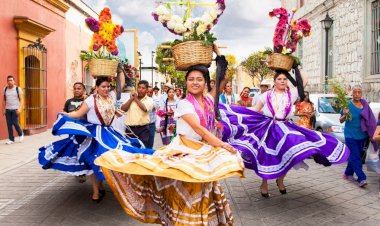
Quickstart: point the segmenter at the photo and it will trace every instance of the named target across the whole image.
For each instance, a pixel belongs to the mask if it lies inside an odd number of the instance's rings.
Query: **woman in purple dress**
[[[274,88],[268,91],[261,96],[259,101],[255,106],[253,111],[249,109],[239,107],[224,105],[220,105],[223,128],[223,140],[226,141],[241,152],[246,167],[254,170],[263,180],[261,186],[261,193],[263,197],[269,197],[267,179],[276,179],[277,185],[281,194],[286,194],[286,188],[284,184],[284,179],[288,171],[293,167],[298,168],[303,167],[307,167],[303,160],[313,155],[315,162],[328,166],[346,161],[349,155],[349,150],[344,144],[333,137],[329,135],[303,128],[291,123],[288,119],[291,113],[291,108],[298,96],[298,92],[297,88],[288,88],[288,78],[292,79],[288,71],[277,71],[274,77]],[[307,83],[306,77],[300,73],[303,83],[298,85],[305,86]]]

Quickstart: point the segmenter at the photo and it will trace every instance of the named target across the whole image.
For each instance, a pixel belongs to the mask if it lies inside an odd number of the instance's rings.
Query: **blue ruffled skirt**
[[[67,138],[54,142],[40,148],[38,159],[43,169],[54,169],[73,175],[91,175],[93,172],[100,181],[105,179],[100,167],[94,164],[94,160],[99,156],[109,150],[114,149],[120,150],[132,153],[153,154],[154,150],[145,148],[141,141],[135,138],[127,138],[116,131],[111,127],[107,127],[90,123],[86,121],[74,119],[63,115],[58,115],[58,118],[54,124],[52,131],[53,135],[69,135]]]

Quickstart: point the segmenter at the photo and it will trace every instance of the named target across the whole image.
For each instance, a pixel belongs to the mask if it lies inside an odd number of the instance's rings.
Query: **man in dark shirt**
[[[70,113],[68,112],[76,111],[80,107],[84,100],[87,96],[85,94],[85,88],[84,84],[80,82],[76,82],[75,84],[74,82],[73,89],[74,97],[69,99],[65,102],[64,109],[63,108],[64,111]],[[84,183],[86,180],[86,175],[79,175],[81,176],[77,176],[77,178],[80,183]]]
[[[81,105],[85,98],[85,88],[84,84],[80,82],[76,82],[73,86],[74,97],[70,99],[67,100],[64,106],[64,111],[69,113],[70,112],[77,110]]]

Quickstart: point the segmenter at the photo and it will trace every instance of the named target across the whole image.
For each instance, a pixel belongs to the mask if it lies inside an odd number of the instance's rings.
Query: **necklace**
[[[274,108],[276,115],[278,111],[281,103],[283,102],[283,99],[285,92],[281,94],[280,94],[276,92],[275,91],[274,100],[274,104],[275,102]],[[277,97],[280,95],[281,95],[281,98]]]

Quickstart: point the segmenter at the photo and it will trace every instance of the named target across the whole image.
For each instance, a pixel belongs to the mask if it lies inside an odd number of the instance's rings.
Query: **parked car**
[[[344,133],[343,134],[344,128],[344,123],[339,123],[340,114],[340,110],[337,98],[335,94],[309,94],[310,101],[314,103],[315,116],[316,116],[315,130],[322,132],[327,133],[335,137],[340,141],[345,142]],[[299,118],[294,116],[292,118],[295,124]]]

